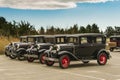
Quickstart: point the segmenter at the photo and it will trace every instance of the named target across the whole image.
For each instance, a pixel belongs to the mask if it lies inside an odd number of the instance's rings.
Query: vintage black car
[[[65,35],[56,35],[58,36],[52,35],[48,35],[44,36],[43,40],[46,42],[41,42],[40,44],[40,42],[36,44],[35,43],[32,47],[31,45],[31,48],[27,49],[27,56],[26,54],[28,62],[33,62],[34,60],[38,60],[39,58],[39,62],[42,64],[44,64],[44,59],[42,58],[46,55],[44,55],[44,51],[48,50],[50,47],[51,46],[56,43],[60,43],[58,44],[66,42],[65,41]]]
[[[109,45],[110,47],[110,51],[114,51],[114,49],[120,49],[120,35],[113,35],[115,36],[110,36],[110,41]]]
[[[44,43],[45,42],[44,37],[44,35],[28,35],[27,38],[27,43],[25,44],[26,43],[22,44],[19,45],[23,47],[21,47],[15,51],[17,51],[17,54],[18,60],[23,60],[27,58],[23,55],[27,54],[26,50],[29,49],[29,48],[37,43]]]
[[[57,44],[51,47],[50,50],[45,51],[46,56],[44,56],[44,59],[47,66],[52,66],[55,62],[59,62],[60,67],[64,69],[64,68],[68,68],[70,64],[70,61],[82,61],[83,63],[87,63],[91,60],[97,60],[98,64],[101,65],[105,65],[107,61],[110,57],[110,53],[109,52],[105,50],[106,42],[106,37],[104,35],[95,33],[87,33],[85,34],[79,34],[67,35],[67,43],[63,44]]]
[[[27,42],[27,36],[20,36],[20,42],[11,42],[6,46],[5,47],[5,55],[11,57],[10,55],[11,53],[12,48],[16,46],[16,44],[21,43]]]

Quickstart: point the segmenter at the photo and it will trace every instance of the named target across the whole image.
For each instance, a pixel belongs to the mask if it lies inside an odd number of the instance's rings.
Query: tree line
[[[49,34],[49,35],[56,34],[70,34],[85,33],[99,33],[106,34],[108,37],[112,35],[119,34],[120,36],[120,27],[114,26],[115,27],[109,26],[107,27],[104,33],[103,31],[101,30],[100,32],[98,25],[94,23],[95,24],[90,25],[89,23],[87,26],[79,26],[76,24],[72,26],[71,26],[68,28],[62,28],[53,26],[49,26],[47,29],[43,27],[41,27],[37,30],[36,31],[35,26],[32,25],[28,22],[24,21],[16,22],[17,21],[8,22],[4,17],[0,17],[0,36],[4,36],[11,37],[9,36],[16,37],[17,37],[25,35],[40,35],[38,34],[42,35]]]

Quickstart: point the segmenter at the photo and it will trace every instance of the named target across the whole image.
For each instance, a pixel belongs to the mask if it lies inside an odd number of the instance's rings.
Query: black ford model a
[[[33,62],[35,60],[40,60],[38,61],[42,64],[44,64],[44,59],[42,58],[46,55],[44,55],[44,51],[48,50],[50,47],[50,46],[54,46],[52,45],[56,43],[61,43],[65,42],[65,35],[56,35],[58,36],[54,35],[46,35],[46,37],[45,35],[43,39],[42,37],[43,41],[43,42],[40,43],[40,42],[36,44],[35,43],[32,47],[31,45],[31,48],[27,49],[27,54],[24,56],[28,56],[27,57],[28,62]],[[58,41],[57,42],[57,40],[58,40]]]
[[[83,63],[87,63],[91,60],[97,60],[98,64],[101,65],[105,65],[107,61],[110,57],[110,53],[109,52],[105,50],[106,42],[106,37],[104,35],[95,33],[86,33],[84,34],[79,34],[67,35],[67,43],[65,44],[57,44],[51,47],[50,50],[45,51],[46,56],[44,56],[44,59],[47,66],[52,66],[55,62],[59,62],[59,66],[64,69],[64,68],[68,68],[70,64],[70,61],[82,61]]]
[[[27,54],[26,50],[28,49],[33,45],[37,43],[43,43],[44,41],[44,35],[28,35],[27,38],[27,43],[21,44],[23,43],[19,44],[21,47],[18,47],[20,48],[16,50],[17,54],[18,60],[25,60],[27,58],[23,55]]]
[[[20,36],[20,42],[13,42],[9,43],[6,47],[5,45],[5,55],[8,56],[13,59],[14,58],[16,58],[15,54],[14,56],[14,51],[18,48],[18,44],[28,42],[27,40],[27,36]]]

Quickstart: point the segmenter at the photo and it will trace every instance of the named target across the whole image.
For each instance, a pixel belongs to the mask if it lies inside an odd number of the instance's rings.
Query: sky
[[[42,26],[45,28],[50,28],[48,27],[53,25],[53,26],[61,28],[70,28],[68,27],[75,25],[73,24],[77,24],[80,26],[86,26],[89,24],[91,24],[96,23],[99,27],[99,29],[104,31],[105,30],[107,26],[120,26],[120,0],[0,0],[0,16],[5,17],[7,21],[11,21],[16,20],[14,21],[20,22],[21,20],[30,22],[30,24],[34,25],[36,29],[38,29]]]

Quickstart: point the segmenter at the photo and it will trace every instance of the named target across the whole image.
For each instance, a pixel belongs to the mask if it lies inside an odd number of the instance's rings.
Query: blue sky
[[[46,28],[53,25],[53,26],[65,28],[69,28],[69,26],[73,26],[74,24],[78,24],[80,26],[86,26],[87,24],[91,24],[96,23],[100,28],[100,30],[105,30],[107,26],[120,26],[120,1],[107,1],[105,2],[99,2],[93,3],[88,2],[80,3],[76,3],[76,6],[74,7],[68,8],[68,7],[64,9],[65,8],[53,9],[43,8],[42,10],[41,8],[33,9],[29,8],[25,9],[16,7],[2,6],[0,8],[0,16],[1,16],[5,17],[8,21],[12,21],[14,20],[18,22],[20,22],[22,20],[30,22],[31,24],[35,26],[36,29],[38,29],[42,26]]]

